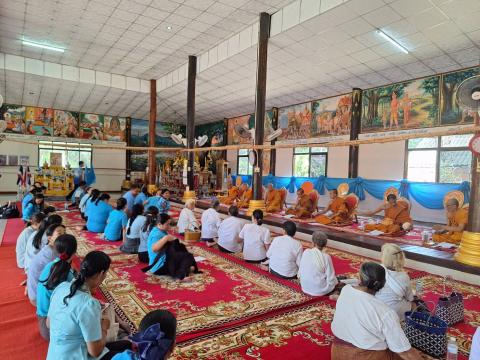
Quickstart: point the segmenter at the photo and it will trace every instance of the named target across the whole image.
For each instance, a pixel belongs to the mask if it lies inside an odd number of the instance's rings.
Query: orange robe
[[[269,191],[266,196],[266,211],[272,213],[281,211],[282,206],[281,201],[282,203],[282,193],[278,190],[272,189],[274,190]]]
[[[243,192],[238,203],[238,207],[241,208],[247,208],[251,199],[253,198],[253,190],[254,189],[250,188],[244,192]]]
[[[365,225],[365,231],[369,231],[378,230],[388,234],[394,233],[400,231],[402,224],[407,222],[412,223],[412,218],[411,218],[407,207],[398,203],[397,202],[397,206],[389,207],[384,210],[385,214],[384,220],[379,224],[369,224]]]
[[[310,218],[312,214],[314,211],[314,207],[313,202],[309,196],[309,195],[305,194],[297,201],[297,205],[293,208],[288,209],[286,212],[287,215],[294,215],[295,217],[302,218]]]
[[[328,205],[327,210],[333,212],[334,215],[330,216],[327,216],[323,214],[315,217],[315,220],[321,224],[327,225],[335,222],[338,223],[344,222],[349,220],[348,209],[343,198],[337,197]]]
[[[228,191],[228,195],[222,199],[221,198],[221,203],[225,204],[226,205],[232,205],[239,195],[239,191],[238,187],[234,186],[232,186]]]
[[[461,240],[463,232],[448,232],[443,234],[433,234],[432,238],[434,242],[446,242],[450,243],[459,244]],[[462,224],[467,224],[468,220],[468,209],[460,208],[453,215],[448,218],[448,226],[455,226],[453,227],[459,226]]]

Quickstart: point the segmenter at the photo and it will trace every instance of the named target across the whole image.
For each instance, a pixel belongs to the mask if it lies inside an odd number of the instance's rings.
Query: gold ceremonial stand
[[[472,232],[464,231],[462,237],[461,243],[456,254],[454,258],[459,262],[469,265],[474,266],[480,267],[480,233],[476,233]]]
[[[187,190],[189,191],[185,191],[183,196],[182,201],[185,202],[190,199],[192,199],[196,200],[196,195],[195,191]]]
[[[266,211],[266,208],[265,201],[263,200],[250,200],[249,202],[249,206],[247,211],[247,215],[251,217],[254,210],[258,209],[262,210],[265,215]]]

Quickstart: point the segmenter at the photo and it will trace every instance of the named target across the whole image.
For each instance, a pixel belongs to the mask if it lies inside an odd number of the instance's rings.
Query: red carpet
[[[15,247],[17,237],[23,229],[24,225],[21,219],[9,219],[5,231],[0,249],[0,287],[1,291],[0,300],[0,359],[32,360],[39,359],[45,359],[48,346],[47,342],[42,339],[38,331],[37,320],[34,307],[29,303],[28,299],[24,294],[24,287],[18,285],[26,278],[22,270],[18,269],[16,264]]]

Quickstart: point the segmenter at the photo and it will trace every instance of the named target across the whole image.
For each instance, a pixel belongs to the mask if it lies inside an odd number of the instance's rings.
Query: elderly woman
[[[193,210],[195,209],[195,199],[188,199],[185,203],[185,207],[181,210],[177,224],[179,234],[183,235],[187,231],[193,231],[199,228],[199,226],[194,214]]]
[[[385,268],[376,263],[366,262],[361,265],[359,276],[359,286],[345,285],[337,301],[336,309],[331,328],[335,337],[331,351],[331,360],[394,360],[398,359],[411,360],[420,360],[421,358],[418,352],[412,348],[401,327],[398,315],[383,302],[375,298],[375,294],[385,285]]]

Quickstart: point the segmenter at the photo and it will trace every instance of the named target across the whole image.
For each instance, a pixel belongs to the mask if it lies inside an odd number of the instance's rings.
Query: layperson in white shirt
[[[408,274],[404,271],[405,259],[405,255],[398,245],[389,243],[387,243],[382,246],[381,255],[382,265],[386,271],[386,282],[384,287],[374,295],[376,298],[382,301],[388,306],[395,311],[401,320],[403,320],[405,316],[405,312],[411,311],[414,298],[412,290],[411,281]]]
[[[270,231],[266,227],[262,226],[263,222],[263,210],[255,209],[252,214],[252,223],[246,224],[243,227],[239,235],[240,238],[243,239],[243,257],[245,261],[252,263],[260,263],[266,260],[267,256],[267,251],[271,242]]]
[[[244,225],[243,221],[238,217],[239,213],[238,207],[234,205],[229,207],[228,212],[230,216],[222,221],[218,230],[218,242],[217,244],[220,251],[227,253],[234,253],[242,251],[242,240],[239,235]]]
[[[195,199],[188,199],[185,203],[185,207],[181,210],[177,224],[179,235],[183,235],[187,229],[187,231],[193,231],[199,228],[199,226],[194,214],[193,210],[195,209]]]
[[[397,313],[373,295],[385,285],[385,268],[375,262],[366,262],[361,265],[359,275],[359,285],[355,287],[347,284],[342,290],[338,299],[331,329],[335,337],[331,349],[331,360],[392,360],[396,359],[413,360],[420,360],[421,358],[418,352],[412,348],[402,329]]]
[[[285,279],[295,279],[299,268],[303,250],[301,243],[293,238],[296,232],[296,224],[291,221],[286,221],[283,225],[283,229],[284,235],[274,238],[267,252],[267,256],[269,259],[269,270],[272,274]]]
[[[211,208],[204,211],[201,217],[201,226],[202,224],[201,233],[201,240],[206,242],[207,246],[212,246],[216,244],[214,239],[218,237],[218,229],[220,225],[221,221],[218,211],[220,207],[220,202],[216,199],[211,202]]]
[[[327,235],[320,231],[315,231],[312,236],[313,248],[304,251],[301,259],[298,274],[300,280],[302,291],[307,294],[313,296],[322,296],[328,294],[334,290],[338,282],[330,255],[323,251],[327,243]]]

